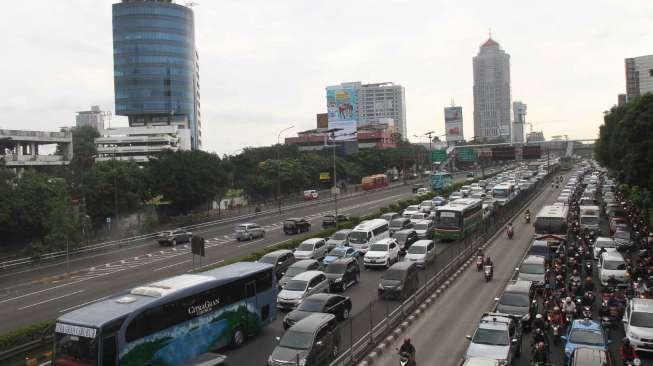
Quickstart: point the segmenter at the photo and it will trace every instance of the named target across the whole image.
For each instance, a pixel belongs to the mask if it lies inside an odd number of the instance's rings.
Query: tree
[[[226,191],[228,180],[227,174],[221,168],[221,159],[218,155],[200,151],[166,151],[150,162],[150,174],[153,191],[163,196],[164,200],[169,201],[174,212],[183,213],[188,213],[200,205],[207,204],[214,199],[221,198]]]

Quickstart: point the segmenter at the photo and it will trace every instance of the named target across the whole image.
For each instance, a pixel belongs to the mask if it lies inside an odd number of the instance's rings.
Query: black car
[[[349,286],[359,282],[360,276],[360,270],[358,260],[353,257],[346,257],[337,259],[326,266],[324,271],[329,281],[330,289],[332,291],[336,290],[343,291]]]
[[[341,340],[339,331],[337,328],[337,321],[334,315],[322,313],[311,313],[311,314],[290,327],[281,338],[277,338],[279,342],[268,359],[267,366],[280,366],[297,364],[308,366],[327,365],[337,358],[339,354]]]
[[[400,217],[402,218],[397,218],[393,220],[389,223],[389,226],[390,236],[393,236],[395,232],[402,230],[411,228],[414,226],[411,220],[408,218]]]
[[[397,262],[384,272],[378,287],[378,295],[385,299],[404,299],[408,297],[418,289],[419,285],[419,280],[418,276],[419,270],[415,262]]]
[[[260,262],[270,264],[274,266],[276,278],[282,278],[287,270],[296,260],[292,251],[283,249],[281,249],[266,254],[257,261]]]
[[[283,320],[284,329],[287,329],[299,321],[314,313],[327,313],[335,315],[338,320],[347,320],[351,314],[352,304],[350,297],[337,294],[323,293],[308,296],[297,308],[286,315]]]
[[[396,239],[400,247],[399,254],[401,256],[405,255],[408,248],[419,239],[417,233],[414,229],[406,229],[395,232],[393,235],[393,238]]]
[[[328,214],[323,217],[323,221],[322,224],[323,228],[332,227],[336,225],[336,222],[335,215],[331,214]],[[348,221],[349,219],[346,215],[342,215],[340,214],[338,215],[337,216],[337,221],[338,223],[342,223]]]
[[[283,226],[283,230],[286,235],[295,234],[306,232],[310,231],[311,225],[308,221],[303,218],[289,218],[284,221]]]

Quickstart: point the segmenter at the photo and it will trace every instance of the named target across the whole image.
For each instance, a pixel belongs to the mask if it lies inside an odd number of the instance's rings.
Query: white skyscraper
[[[524,127],[526,119],[527,105],[518,100],[513,103],[513,109],[514,117],[512,131],[512,142],[524,142]]]
[[[77,112],[76,119],[76,127],[86,126],[90,126],[94,128],[99,131],[105,129],[105,124],[108,125],[110,124],[111,116],[111,112],[102,111],[99,106],[92,106],[90,111],[81,111]]]
[[[626,79],[626,83],[627,99],[629,100],[636,97],[641,96],[647,93],[653,93],[653,55],[647,55],[638,57],[625,59]]]
[[[474,134],[477,139],[482,138],[492,139],[502,138],[508,141],[511,135],[510,117],[510,105],[511,101],[510,88],[510,55],[500,48],[499,44],[490,37],[480,48],[478,55],[473,58],[473,69],[474,83],[473,87],[474,101]]]

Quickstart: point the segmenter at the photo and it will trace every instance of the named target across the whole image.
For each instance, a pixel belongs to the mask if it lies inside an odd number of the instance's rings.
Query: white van
[[[434,243],[432,240],[418,240],[410,246],[403,260],[410,262],[416,262],[418,267],[424,267],[435,259],[436,255],[436,251]]]
[[[349,234],[349,245],[361,252],[365,253],[372,244],[382,239],[390,237],[389,232],[389,225],[387,221],[382,219],[374,219],[365,221],[356,226]]]
[[[614,276],[617,281],[623,282],[626,272],[626,265],[623,257],[620,252],[614,251],[609,251],[601,254],[599,261],[599,278],[602,286],[607,286],[607,282],[610,276]]]
[[[624,313],[623,321],[625,333],[631,344],[637,351],[646,350],[650,351],[653,347],[653,299],[646,299],[632,298],[629,302]]]
[[[600,221],[599,216],[600,208],[597,206],[580,206],[580,225],[581,229],[586,229],[592,232],[596,233],[600,233]]]

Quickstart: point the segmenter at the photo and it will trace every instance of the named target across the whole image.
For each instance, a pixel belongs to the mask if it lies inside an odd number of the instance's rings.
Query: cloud
[[[595,137],[604,111],[616,102],[616,95],[625,89],[623,58],[652,53],[650,23],[653,16],[652,1],[591,0],[534,2],[530,1],[416,0],[303,1],[227,0],[218,2],[205,1],[195,8],[197,44],[200,62],[204,149],[228,154],[241,147],[275,143],[278,131],[293,123],[296,127],[289,135],[315,126],[315,114],[325,110],[324,86],[347,81],[377,82],[390,81],[405,85],[409,136],[428,130],[443,131],[443,109],[453,97],[463,108],[466,136],[473,136],[472,58],[492,27],[493,35],[511,56],[512,98],[528,104],[528,120],[547,135],[564,134],[574,137]],[[4,52],[0,99],[4,106],[0,124],[3,128],[54,129],[73,121],[75,112],[96,104],[113,111],[113,75],[111,13],[112,0],[68,0],[53,6],[51,1],[37,0],[13,3],[0,13],[0,46]],[[124,123],[124,118],[116,118],[114,123]]]

